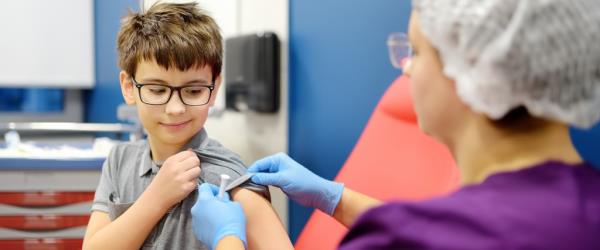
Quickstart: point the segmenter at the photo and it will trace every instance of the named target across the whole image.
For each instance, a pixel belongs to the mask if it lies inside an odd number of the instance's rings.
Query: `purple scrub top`
[[[391,202],[369,210],[352,226],[340,245],[340,249],[600,249],[600,172],[588,164],[569,165],[561,162],[548,162],[519,171],[495,174],[487,178],[483,183],[464,187],[450,195],[421,202]]]

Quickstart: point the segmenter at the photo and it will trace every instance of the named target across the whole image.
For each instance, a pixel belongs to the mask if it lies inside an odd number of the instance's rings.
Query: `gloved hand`
[[[272,185],[280,188],[293,200],[302,205],[316,208],[332,216],[341,198],[344,187],[343,184],[330,181],[316,175],[295,161],[285,154],[281,153],[267,157],[256,162],[252,166],[248,168],[248,172],[255,173],[252,178],[252,182],[263,185]]]
[[[222,238],[226,236],[233,235],[243,241],[247,248],[246,234],[245,230],[246,226],[246,221],[244,213],[241,206],[238,202],[232,202],[226,191],[222,200],[216,197],[219,189],[217,186],[207,183],[203,183],[199,188],[198,198],[191,211],[193,228],[194,233],[197,239],[208,245],[210,249],[214,249]]]

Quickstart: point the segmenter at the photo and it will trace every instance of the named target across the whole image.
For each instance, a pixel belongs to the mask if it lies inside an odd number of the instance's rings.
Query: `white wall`
[[[288,31],[289,27],[288,20],[288,1],[278,0],[237,0],[239,16],[237,28],[240,34],[244,34],[268,31],[275,32],[281,41],[281,71],[280,106],[279,111],[276,115],[268,114],[246,113],[226,112],[220,119],[209,119],[206,127],[210,134],[221,141],[226,146],[241,154],[244,161],[249,164],[265,156],[279,152],[287,152],[288,91]],[[287,198],[280,190],[271,188],[273,198],[272,203],[287,228],[288,220]],[[203,0],[199,2],[210,1],[223,1],[217,0]]]
[[[94,74],[94,29],[93,0],[19,0],[2,2],[0,9],[0,86],[21,87],[41,86],[45,87],[86,88],[93,87],[95,79]]]
[[[210,137],[219,141],[228,148],[240,154],[245,163],[249,164],[265,156],[279,152],[287,152],[287,118],[288,102],[287,98],[288,84],[288,13],[288,1],[278,0],[197,0],[202,8],[206,9],[215,19],[221,28],[225,39],[235,35],[255,33],[267,31],[275,32],[281,41],[281,69],[280,108],[278,113],[274,114],[240,113],[226,110],[222,115],[210,117],[205,126]],[[283,222],[287,228],[287,200],[284,194],[278,189],[272,189],[272,203]],[[224,88],[219,92],[216,109],[224,109]],[[148,0],[143,3],[146,8],[150,6],[157,0]],[[189,2],[185,0],[169,0],[173,2]]]

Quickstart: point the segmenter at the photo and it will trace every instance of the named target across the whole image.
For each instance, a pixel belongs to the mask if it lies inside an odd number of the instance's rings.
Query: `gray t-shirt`
[[[145,139],[141,141],[124,143],[114,146],[103,166],[100,182],[96,191],[92,211],[100,211],[108,213],[111,220],[114,220],[128,209],[138,198],[149,185],[161,167],[152,162],[149,145]],[[206,245],[196,239],[193,233],[192,224],[191,209],[197,199],[197,189],[169,210],[155,226],[144,242],[142,249],[208,249]],[[200,159],[202,169],[199,183],[207,182],[215,185],[219,185],[221,174],[227,174],[234,180],[246,173],[246,168],[238,155],[223,147],[220,143],[207,137],[206,131],[203,129],[194,136],[182,150],[192,148]],[[257,192],[269,199],[269,193],[267,187],[246,182],[239,186]]]

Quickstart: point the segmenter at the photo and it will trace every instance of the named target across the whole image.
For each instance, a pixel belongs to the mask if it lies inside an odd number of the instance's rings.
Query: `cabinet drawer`
[[[52,230],[63,229],[73,227],[86,226],[89,219],[89,215],[26,215],[22,216],[0,216],[0,227],[21,230],[35,231],[38,230]]]
[[[0,249],[23,250],[68,250],[81,249],[83,241],[83,239],[79,239],[75,238],[71,239],[53,239],[18,239],[0,240]]]
[[[94,192],[0,192],[0,204],[4,204],[18,206],[33,207],[37,207],[60,206],[75,203],[92,201],[94,197]]]

